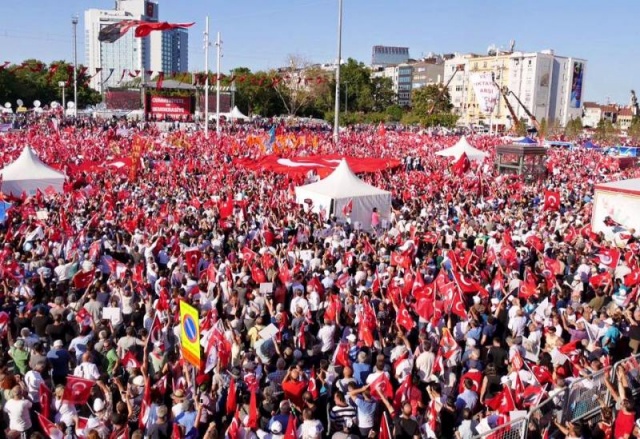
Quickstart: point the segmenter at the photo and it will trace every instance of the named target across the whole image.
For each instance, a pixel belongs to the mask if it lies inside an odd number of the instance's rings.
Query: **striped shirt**
[[[350,428],[353,424],[355,420],[356,414],[356,408],[348,405],[343,407],[337,405],[332,408],[329,416],[332,424],[336,430],[340,431],[346,428]]]

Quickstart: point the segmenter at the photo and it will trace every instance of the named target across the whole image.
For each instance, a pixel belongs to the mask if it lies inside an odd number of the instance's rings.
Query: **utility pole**
[[[335,97],[334,120],[334,143],[337,147],[339,143],[339,124],[340,102],[340,78],[342,42],[342,32],[343,10],[343,0],[338,0],[338,39],[337,62],[335,79],[336,81]]]
[[[78,69],[77,56],[77,31],[78,17],[73,15],[72,19],[74,42],[74,118],[77,118],[77,110],[78,106],[77,93],[77,73]]]
[[[205,134],[205,138],[208,138],[209,107],[209,49],[210,45],[209,38],[209,18],[207,15],[205,22],[204,42],[205,58],[205,71],[206,77],[205,81],[204,104],[204,114],[205,126],[204,130]]]
[[[220,85],[221,87],[220,78],[221,52],[221,39],[220,32],[217,32],[217,38],[216,42],[217,50],[217,65],[216,88],[216,131],[219,137],[221,131],[220,116]]]

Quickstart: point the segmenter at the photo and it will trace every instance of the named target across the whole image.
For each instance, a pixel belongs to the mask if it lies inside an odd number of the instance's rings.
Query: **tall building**
[[[180,28],[162,32],[153,32],[150,36],[152,48],[152,53],[150,70],[155,72],[161,71],[167,74],[188,71],[188,29],[183,29]],[[156,48],[162,48],[158,51]]]
[[[377,46],[372,47],[372,55],[371,66],[373,69],[382,68],[389,66],[396,65],[408,62],[410,58],[409,55],[409,48],[405,47]]]
[[[413,68],[411,64],[403,63],[402,64],[385,67],[372,71],[371,77],[376,78],[390,78],[392,82],[392,88],[396,96],[396,102],[399,106],[406,107],[410,106],[411,102]]]
[[[412,86],[413,90],[429,85],[439,84],[442,83],[444,75],[444,62],[438,62],[434,59],[430,60],[419,61],[412,64],[413,69]]]
[[[545,119],[550,122],[555,121],[564,126],[573,117],[579,117],[582,113],[582,95],[585,61],[557,56],[551,50],[527,53],[519,52],[501,52],[484,56],[472,54],[457,55],[445,62],[444,82],[449,84],[449,92],[455,112],[460,116],[459,123],[465,125],[490,124],[499,129],[505,129],[513,126],[513,118],[524,119],[529,125],[533,125],[529,113],[539,121]],[[473,74],[489,74],[498,87],[506,93],[511,110],[502,95],[492,113],[488,114],[482,112],[472,82]],[[576,73],[570,72],[569,67],[575,65]]]
[[[85,33],[85,63],[92,75],[102,69],[90,82],[91,87],[101,92],[109,87],[115,87],[135,77],[145,78],[147,71],[170,73],[188,71],[188,31],[184,29],[165,32],[152,32],[150,36],[142,38],[136,38],[132,29],[113,43],[98,41],[98,35],[103,27],[125,20],[139,20],[156,22],[159,18],[159,7],[157,1],[147,0],[116,0],[115,9],[111,10],[90,9],[85,11],[84,17]]]

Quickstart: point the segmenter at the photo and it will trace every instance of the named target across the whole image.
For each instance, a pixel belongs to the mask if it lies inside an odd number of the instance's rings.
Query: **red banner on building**
[[[155,96],[151,96],[150,99],[149,114],[161,117],[167,116],[170,117],[176,117],[189,116],[191,113],[191,98],[187,97],[173,96],[174,97]]]

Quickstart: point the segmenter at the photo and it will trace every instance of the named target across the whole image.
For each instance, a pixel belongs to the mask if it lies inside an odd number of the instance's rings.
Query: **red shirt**
[[[284,393],[285,399],[290,399],[292,403],[298,407],[303,407],[303,401],[302,397],[304,393],[307,389],[307,383],[303,381],[296,381],[290,380],[282,383],[282,388]]]
[[[616,439],[621,438],[628,434],[630,437],[633,432],[635,417],[635,413],[625,413],[624,411],[620,411],[617,415],[615,420],[614,429],[614,436]]]

